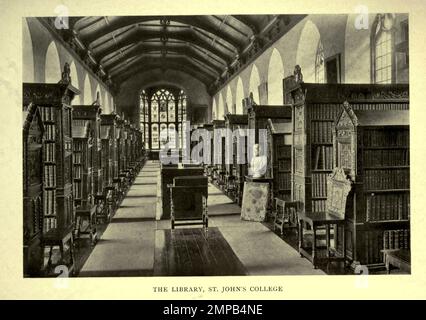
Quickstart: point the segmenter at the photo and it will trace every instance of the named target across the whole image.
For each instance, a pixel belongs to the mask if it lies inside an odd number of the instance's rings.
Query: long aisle
[[[148,161],[139,173],[118,210],[80,272],[78,276],[147,276],[152,275],[154,259],[154,244],[156,224],[155,220],[157,199],[157,185],[159,170],[159,162]]]

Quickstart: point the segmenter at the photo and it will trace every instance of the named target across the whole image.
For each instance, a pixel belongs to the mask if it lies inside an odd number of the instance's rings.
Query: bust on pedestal
[[[259,153],[259,144],[255,144],[253,150],[253,157],[251,161],[249,171],[249,175],[253,178],[258,179],[256,178],[261,178],[265,175],[267,166],[267,157],[264,155],[260,156]]]

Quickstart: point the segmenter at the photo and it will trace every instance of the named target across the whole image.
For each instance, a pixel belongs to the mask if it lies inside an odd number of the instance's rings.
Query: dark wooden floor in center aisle
[[[183,228],[171,230],[169,229],[156,231],[155,242],[154,276],[227,276],[246,275],[247,272],[243,265],[220,232],[217,227],[212,227],[205,231],[201,228]]]

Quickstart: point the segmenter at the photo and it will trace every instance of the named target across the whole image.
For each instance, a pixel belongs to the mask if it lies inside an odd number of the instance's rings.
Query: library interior
[[[68,17],[65,22],[56,17],[28,17],[23,19],[23,80],[22,131],[23,145],[23,277],[56,277],[63,272],[72,277],[295,275],[350,275],[364,272],[380,275],[411,273],[410,226],[409,69],[408,13],[369,13],[362,16],[355,14],[148,16],[98,16]]]

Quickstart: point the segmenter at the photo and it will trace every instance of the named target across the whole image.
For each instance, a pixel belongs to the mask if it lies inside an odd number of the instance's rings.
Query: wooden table
[[[316,232],[320,226],[325,226],[326,230],[326,259],[328,264],[331,261],[345,261],[346,249],[346,238],[344,224],[345,226],[345,220],[327,212],[298,212],[299,228],[299,252],[302,257],[305,257],[312,262],[314,268],[317,268],[317,263],[320,259],[317,250],[321,248],[316,245],[317,240],[316,236]],[[339,254],[336,250],[331,251],[330,244],[330,226],[332,225],[343,226],[342,244],[343,246],[343,254]],[[313,233],[312,246],[311,250],[304,246],[303,235],[303,229],[305,224],[310,225],[312,228]],[[337,239],[335,234],[335,247],[337,247],[336,243]]]
[[[389,249],[381,251],[384,253],[384,260],[386,268],[388,274],[390,274],[391,265],[399,269],[404,272],[411,273],[411,259],[410,250],[406,249]]]

